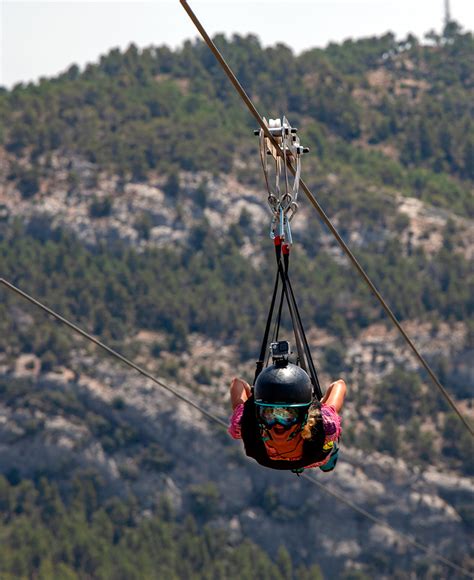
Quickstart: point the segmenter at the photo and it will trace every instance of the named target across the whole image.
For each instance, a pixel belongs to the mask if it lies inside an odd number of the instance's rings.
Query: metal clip
[[[270,225],[270,237],[273,241],[276,237],[278,235],[274,232],[276,232],[277,223],[278,221],[276,216],[274,214]]]
[[[301,171],[301,156],[310,150],[306,147],[301,146],[297,128],[292,127],[285,116],[280,119],[262,119],[275,141],[270,140],[262,128],[253,132],[259,136],[260,156],[268,193],[267,199],[272,215],[272,220],[270,228],[270,237],[275,238],[277,228],[281,237],[286,238],[286,242],[292,244],[292,238],[290,224],[298,209],[297,199],[299,190]],[[291,183],[287,164],[291,160],[295,173]],[[274,186],[270,184],[270,172],[273,176]],[[268,160],[271,156],[274,162],[269,164]]]
[[[280,205],[279,216],[279,235],[282,240],[286,239],[285,238],[285,222],[286,218],[283,210],[281,206]]]
[[[290,224],[290,220],[285,216],[284,220],[285,230],[285,243],[291,246],[293,243],[291,229]]]

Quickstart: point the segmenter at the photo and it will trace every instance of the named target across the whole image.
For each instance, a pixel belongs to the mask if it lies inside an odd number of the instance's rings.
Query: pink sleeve
[[[235,408],[232,414],[228,431],[232,438],[237,439],[242,439],[241,432],[241,421],[244,408],[244,404],[242,403]]]
[[[324,429],[326,436],[325,442],[332,441],[337,441],[340,436],[342,431],[341,426],[341,418],[336,411],[334,406],[330,405],[322,404],[321,407],[321,411]]]

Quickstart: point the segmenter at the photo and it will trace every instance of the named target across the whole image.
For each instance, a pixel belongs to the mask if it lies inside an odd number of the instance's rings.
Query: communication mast
[[[451,21],[450,4],[450,0],[445,0],[445,25],[448,25]]]

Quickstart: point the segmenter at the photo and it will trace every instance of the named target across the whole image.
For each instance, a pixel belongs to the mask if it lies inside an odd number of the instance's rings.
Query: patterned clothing
[[[323,427],[325,434],[325,438],[323,448],[326,451],[332,449],[338,440],[342,432],[341,425],[341,418],[336,411],[334,406],[322,403],[321,406],[321,412]],[[244,408],[243,402],[235,408],[232,414],[228,431],[232,438],[237,439],[242,438],[240,425]],[[324,465],[330,461],[332,455],[328,455],[324,460],[307,466],[309,468],[318,467]]]

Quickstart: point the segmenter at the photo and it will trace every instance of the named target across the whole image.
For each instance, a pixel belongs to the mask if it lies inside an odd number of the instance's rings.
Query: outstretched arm
[[[245,381],[238,378],[234,378],[231,383],[230,390],[230,394],[232,407],[233,411],[239,404],[245,403],[251,394],[251,388],[249,384]]]
[[[339,379],[331,384],[320,402],[333,406],[338,413],[339,413],[343,405],[347,389],[346,384],[343,379]]]

